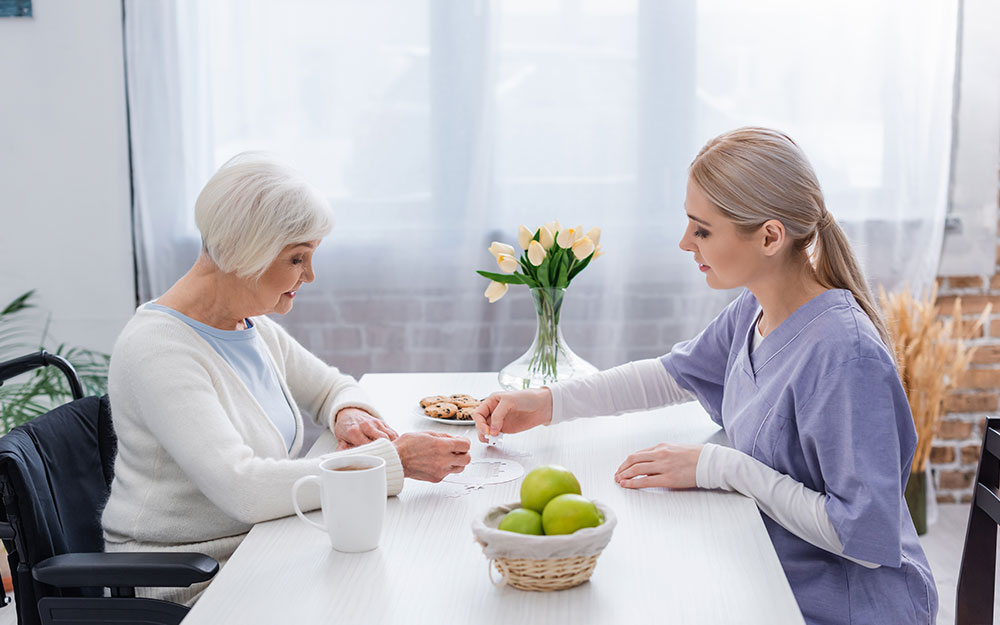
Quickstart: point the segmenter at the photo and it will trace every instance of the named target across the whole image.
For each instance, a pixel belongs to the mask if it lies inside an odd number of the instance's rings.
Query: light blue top
[[[270,358],[260,341],[257,329],[248,318],[246,330],[221,330],[195,320],[171,308],[155,303],[146,303],[145,308],[165,312],[185,322],[213,347],[218,354],[230,364],[279,431],[290,450],[296,435],[296,423],[292,409],[282,389]]]
[[[872,323],[848,290],[830,289],[803,305],[760,341],[752,353],[749,348],[760,308],[752,293],[746,290],[695,338],[678,344],[660,360],[677,383],[694,393],[711,418],[725,429],[734,447],[825,496],[825,509],[849,557],[882,565],[873,570],[805,542],[765,515],[763,520],[806,622],[811,625],[935,624],[938,592],[903,497],[917,438],[908,403],[893,358]]]

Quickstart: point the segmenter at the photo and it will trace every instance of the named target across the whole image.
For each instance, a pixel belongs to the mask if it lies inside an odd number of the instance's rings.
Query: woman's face
[[[759,269],[763,256],[756,238],[748,237],[738,232],[735,225],[718,210],[695,183],[689,177],[685,205],[689,223],[679,245],[682,250],[692,252],[700,270],[705,273],[707,285],[715,289],[730,289],[747,285]]]
[[[315,240],[286,246],[262,275],[254,288],[256,301],[264,311],[262,314],[273,313],[286,314],[291,310],[295,294],[302,284],[312,282],[315,278],[312,265],[313,255],[321,240]]]

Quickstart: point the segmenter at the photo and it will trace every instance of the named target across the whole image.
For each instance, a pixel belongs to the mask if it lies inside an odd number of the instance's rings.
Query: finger
[[[461,454],[467,454],[471,446],[470,441],[466,438],[462,437],[454,440],[452,444],[452,453]]]
[[[337,451],[348,449],[352,447],[352,445],[346,441],[344,440],[340,440],[336,448]]]
[[[647,488],[661,486],[665,486],[664,480],[662,476],[642,476],[619,481],[619,485],[624,488],[635,489]]]
[[[619,481],[625,479],[645,475],[649,476],[661,474],[664,471],[654,463],[650,462],[641,462],[633,465],[616,474],[615,478]]]
[[[485,435],[488,434],[490,425],[490,415],[499,402],[499,395],[493,394],[484,400],[473,412],[473,419],[481,442],[486,442]]]
[[[503,424],[508,414],[512,408],[512,402],[505,398],[501,398],[496,407],[492,412],[490,416],[490,425],[489,429],[492,436],[495,436],[503,431]]]
[[[374,422],[377,427],[388,436],[389,440],[392,441],[397,439],[399,435],[393,428],[383,421],[379,419]]]
[[[388,438],[388,434],[384,432],[379,428],[378,429],[377,424],[371,421],[366,421],[361,424],[361,431],[371,442],[380,438]]]
[[[620,473],[627,468],[639,462],[647,462],[655,459],[656,457],[655,452],[651,451],[651,449],[640,450],[629,455],[616,470],[616,475]]]

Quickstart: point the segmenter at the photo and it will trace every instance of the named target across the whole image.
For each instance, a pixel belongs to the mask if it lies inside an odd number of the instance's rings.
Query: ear
[[[763,253],[768,256],[773,256],[782,250],[786,241],[786,233],[784,225],[778,220],[772,219],[765,222],[761,227],[764,236],[763,241]]]

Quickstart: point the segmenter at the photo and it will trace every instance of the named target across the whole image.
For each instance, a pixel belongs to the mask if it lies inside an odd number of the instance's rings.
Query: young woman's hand
[[[337,450],[347,449],[369,443],[380,438],[385,438],[391,441],[397,440],[398,435],[395,430],[380,419],[359,408],[348,407],[341,410],[337,413],[333,432],[338,440]]]
[[[439,482],[449,474],[462,472],[471,459],[469,455],[470,442],[467,438],[436,432],[414,432],[401,435],[394,444],[404,470],[404,476],[419,480],[431,482]]]
[[[669,443],[661,443],[652,447],[632,453],[625,460],[616,471],[614,478],[619,485],[626,488],[666,487],[676,489],[696,487],[696,468],[703,445],[685,445]]]
[[[514,433],[521,432],[540,425],[549,424],[552,416],[552,395],[548,388],[496,393],[490,396],[472,412],[480,442],[486,442],[486,435],[495,436],[500,433]]]

